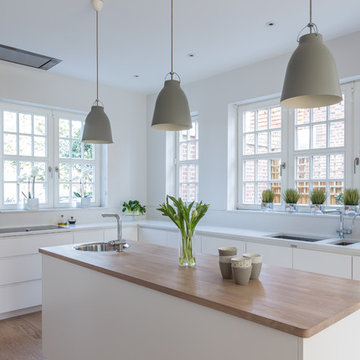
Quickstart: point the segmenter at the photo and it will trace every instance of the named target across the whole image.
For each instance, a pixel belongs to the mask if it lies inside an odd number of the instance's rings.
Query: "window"
[[[274,204],[279,208],[282,204],[281,194],[288,188],[296,188],[301,196],[299,202],[304,208],[310,206],[310,193],[316,189],[323,189],[327,194],[327,205],[337,205],[337,195],[343,192],[345,187],[358,186],[356,160],[360,146],[359,137],[352,134],[354,130],[360,130],[354,119],[352,105],[355,101],[354,96],[360,103],[360,91],[357,83],[343,85],[343,102],[331,106],[311,109],[289,109],[281,108],[279,104],[280,100],[276,99],[269,101],[238,106],[238,178],[237,182],[238,202],[238,208],[259,208],[262,192],[266,189],[272,189],[275,194]]]
[[[260,204],[262,192],[267,189],[272,189],[275,194],[274,204],[280,204],[281,200],[281,184],[280,167],[282,160],[282,110],[278,104],[274,104],[270,103],[247,107],[242,107],[239,112],[239,126],[240,132],[239,136],[240,152],[239,160],[240,200],[241,204],[251,205]]]
[[[198,119],[198,115],[192,115],[192,122],[193,125],[191,129],[184,131],[179,131],[177,134],[176,149],[177,147],[176,161],[177,195],[187,202],[198,201],[199,183],[199,138]]]
[[[310,201],[310,193],[315,189],[322,189],[328,194],[327,205],[336,205],[336,195],[344,191],[345,165],[345,100],[340,103],[332,106],[311,109],[301,109],[295,110],[295,142],[296,186],[301,195],[299,204],[309,205]]]
[[[58,126],[58,139],[59,143],[56,155],[56,162],[60,165],[55,169],[58,173],[58,182],[57,186],[58,192],[58,203],[61,204],[71,205],[76,199],[76,194],[83,196],[90,197],[93,203],[97,202],[99,191],[98,187],[99,183],[97,179],[97,165],[96,146],[92,144],[81,143],[81,139],[84,122],[81,117],[69,116],[67,113],[66,116],[61,116],[57,117],[56,125]]]
[[[92,205],[100,205],[100,183],[99,179],[100,163],[100,147],[94,145],[81,143],[81,138],[84,116],[76,114],[67,113],[61,114],[57,112],[33,107],[2,103],[0,109],[0,127],[2,135],[0,141],[0,156],[1,166],[0,181],[2,185],[0,189],[0,196],[1,208],[19,208],[23,203],[24,199],[29,196],[39,198],[40,207],[69,206],[74,206],[76,201],[74,192],[91,197]],[[33,185],[31,175],[36,173],[35,183]]]

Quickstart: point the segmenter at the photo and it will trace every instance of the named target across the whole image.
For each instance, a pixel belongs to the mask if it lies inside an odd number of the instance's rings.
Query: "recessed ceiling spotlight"
[[[188,57],[193,58],[195,57],[195,54],[193,53],[188,53]]]
[[[136,74],[132,76],[135,78],[139,78],[141,76],[137,74]]]
[[[274,27],[275,26],[275,22],[271,21],[270,21],[266,23],[265,26],[270,27]]]

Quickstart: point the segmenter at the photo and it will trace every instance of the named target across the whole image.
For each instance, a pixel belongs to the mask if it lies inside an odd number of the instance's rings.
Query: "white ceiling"
[[[198,0],[175,0],[175,71],[181,75],[183,82],[190,82],[293,50],[296,46],[296,38],[299,31],[308,21],[308,0],[226,0],[220,1]],[[161,88],[165,74],[169,71],[170,53],[170,0],[105,0],[104,7],[99,15],[100,27],[100,82],[123,88],[146,92],[153,92]],[[49,71],[82,79],[95,80],[95,13],[89,0],[1,0],[0,23],[0,43],[59,58],[64,61]],[[326,40],[360,30],[360,0],[314,0],[314,20]],[[264,26],[267,21],[274,21],[277,25],[272,28]],[[195,53],[195,58],[188,58],[187,53]],[[135,78],[135,73],[141,77]]]

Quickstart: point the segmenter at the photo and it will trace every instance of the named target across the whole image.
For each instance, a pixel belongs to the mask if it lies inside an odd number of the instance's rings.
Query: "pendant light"
[[[174,131],[187,130],[191,128],[192,124],[188,102],[185,94],[181,88],[180,85],[180,78],[178,74],[173,71],[173,54],[174,50],[173,41],[173,0],[171,0],[171,71],[166,75],[170,75],[170,80],[165,80],[164,86],[157,98],[154,111],[152,123],[152,128],[159,130]],[[173,79],[176,74],[179,80]]]
[[[109,119],[104,111],[103,103],[99,99],[99,92],[98,69],[98,12],[102,9],[103,5],[103,0],[93,0],[92,2],[94,9],[96,13],[96,99],[89,113],[86,118],[85,123],[82,139],[82,142],[86,143],[99,144],[108,144],[113,143],[111,128]]]
[[[331,105],[342,101],[342,95],[339,83],[336,65],[333,57],[329,50],[323,43],[322,35],[318,33],[317,27],[312,21],[312,0],[310,0],[310,21],[300,32],[308,27],[311,33],[298,37],[299,45],[291,57],[287,67],[281,98],[281,106],[291,108],[311,108]]]

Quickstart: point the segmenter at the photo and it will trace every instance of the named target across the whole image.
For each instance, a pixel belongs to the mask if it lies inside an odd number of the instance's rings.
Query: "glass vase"
[[[196,264],[196,260],[193,254],[193,235],[189,234],[184,234],[180,233],[179,240],[179,266],[184,267],[194,267]]]

